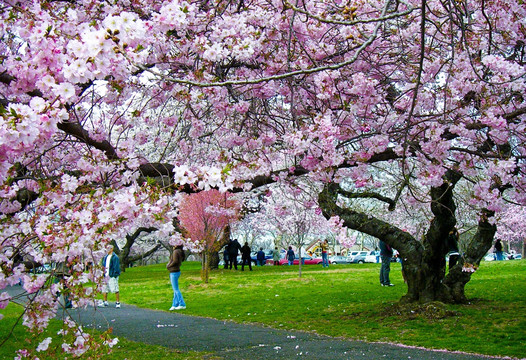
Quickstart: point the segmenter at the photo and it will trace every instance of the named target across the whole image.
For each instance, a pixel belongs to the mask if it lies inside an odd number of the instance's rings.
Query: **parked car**
[[[367,254],[368,256],[369,251],[365,251],[361,250],[363,251],[352,251],[350,256],[351,258],[351,262],[354,262],[354,258],[359,256],[364,258],[362,260],[364,259]]]
[[[374,251],[369,251],[369,252],[365,257],[364,262],[369,263],[374,263],[381,262],[380,257],[380,251],[376,251],[372,250]]]
[[[347,255],[351,260],[352,262],[352,258],[357,255],[360,251],[352,251]]]
[[[361,252],[353,257],[351,261],[351,263],[357,263],[361,264],[365,263],[365,259],[367,255],[367,251],[363,252]]]
[[[321,265],[322,263],[322,259],[320,258],[314,258],[308,255],[304,255],[303,257],[302,255],[302,264],[307,265]],[[288,264],[288,260],[286,258],[282,258],[279,262],[280,265],[286,265]],[[293,262],[293,265],[299,265],[299,256],[295,254],[295,258]],[[329,260],[329,265],[331,262],[331,260]]]
[[[351,258],[347,256],[335,255],[337,256],[331,256],[329,259],[329,261],[333,264],[347,264],[351,263]]]

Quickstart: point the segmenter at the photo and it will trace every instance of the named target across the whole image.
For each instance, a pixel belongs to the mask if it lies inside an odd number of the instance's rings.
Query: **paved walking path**
[[[195,351],[211,353],[202,359],[256,360],[279,359],[331,360],[378,359],[418,359],[463,360],[490,359],[490,357],[458,353],[411,348],[381,343],[369,343],[335,338],[297,331],[282,330],[256,325],[237,324],[233,322],[186,315],[182,313],[148,310],[125,304],[119,309],[115,308],[114,303],[110,303],[110,307],[78,309],[71,310],[69,314],[73,319],[87,326],[105,330],[112,326],[114,335],[134,341],[174,348],[184,351]]]

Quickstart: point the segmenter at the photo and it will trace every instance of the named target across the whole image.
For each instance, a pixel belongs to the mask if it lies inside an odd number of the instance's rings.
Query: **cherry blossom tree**
[[[526,249],[526,231],[524,219],[525,215],[525,208],[517,205],[509,206],[506,211],[501,214],[498,223],[496,237],[504,240],[509,243],[515,243],[519,244],[523,258],[524,258]]]
[[[388,242],[407,260],[408,301],[465,301],[464,287],[491,245],[501,215],[511,203],[523,206],[526,202],[524,187],[525,125],[526,9],[520,0],[487,1],[377,0],[350,2],[337,0],[224,2],[196,1],[42,1],[5,1],[0,8],[0,215],[0,289],[16,283],[23,276],[25,290],[36,295],[25,316],[26,323],[40,330],[57,309],[54,293],[64,290],[48,287],[45,277],[28,275],[26,265],[66,261],[73,272],[70,282],[81,306],[98,290],[84,285],[101,277],[99,269],[87,276],[83,271],[86,259],[96,265],[112,240],[123,239],[141,227],[158,229],[158,237],[193,248],[195,243],[181,237],[173,223],[182,194],[214,189],[242,193],[274,183],[296,183],[307,179],[320,189],[317,205],[337,231],[357,230]],[[475,229],[457,266],[445,276],[446,237],[458,222],[459,188],[476,214]],[[381,203],[389,212],[418,203],[427,206],[427,222],[421,231],[355,206],[362,199]],[[63,348],[80,355],[90,342],[78,340],[77,346]],[[3,307],[11,298],[4,292],[0,295]]]
[[[217,255],[219,250],[225,245],[230,236],[224,236],[225,233],[230,234],[226,230],[233,221],[237,220],[239,213],[239,204],[227,193],[222,193],[214,189],[186,195],[180,205],[178,218],[180,222],[184,235],[190,238],[194,243],[199,244],[202,249],[201,253],[202,257],[202,276],[204,283],[208,282],[212,259],[216,259],[215,263],[217,266]]]

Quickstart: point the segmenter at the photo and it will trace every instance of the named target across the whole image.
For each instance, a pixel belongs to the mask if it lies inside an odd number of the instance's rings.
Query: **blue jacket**
[[[121,272],[120,269],[120,261],[118,256],[113,253],[112,253],[110,261],[109,274],[109,276],[114,278],[119,276]],[[104,269],[106,262],[106,261],[108,255],[105,255],[102,260],[102,265]]]
[[[263,253],[265,252],[261,250],[257,252],[257,260],[262,261],[264,261],[266,257],[265,253]]]

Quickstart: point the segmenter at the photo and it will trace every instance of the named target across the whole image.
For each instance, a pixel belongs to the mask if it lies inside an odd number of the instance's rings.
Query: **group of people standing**
[[[238,259],[239,251],[241,254],[241,270],[244,271],[245,264],[248,266],[250,271],[252,271],[252,267],[251,248],[246,241],[242,247],[236,239],[230,241],[225,247],[223,253],[224,265],[224,269],[230,269],[234,268],[236,271],[238,268]],[[266,254],[261,247],[256,254],[256,264],[259,266],[264,266],[266,263]],[[273,257],[274,265],[279,265],[279,260],[280,256],[277,246],[273,252]]]
[[[245,242],[246,247],[242,250],[243,249],[237,239],[228,241],[230,242],[225,246],[223,254],[224,262],[224,269],[232,269],[233,266],[237,271],[238,262],[237,258],[240,250],[243,253],[244,250],[246,252],[248,247],[248,258],[250,258],[250,249]]]

